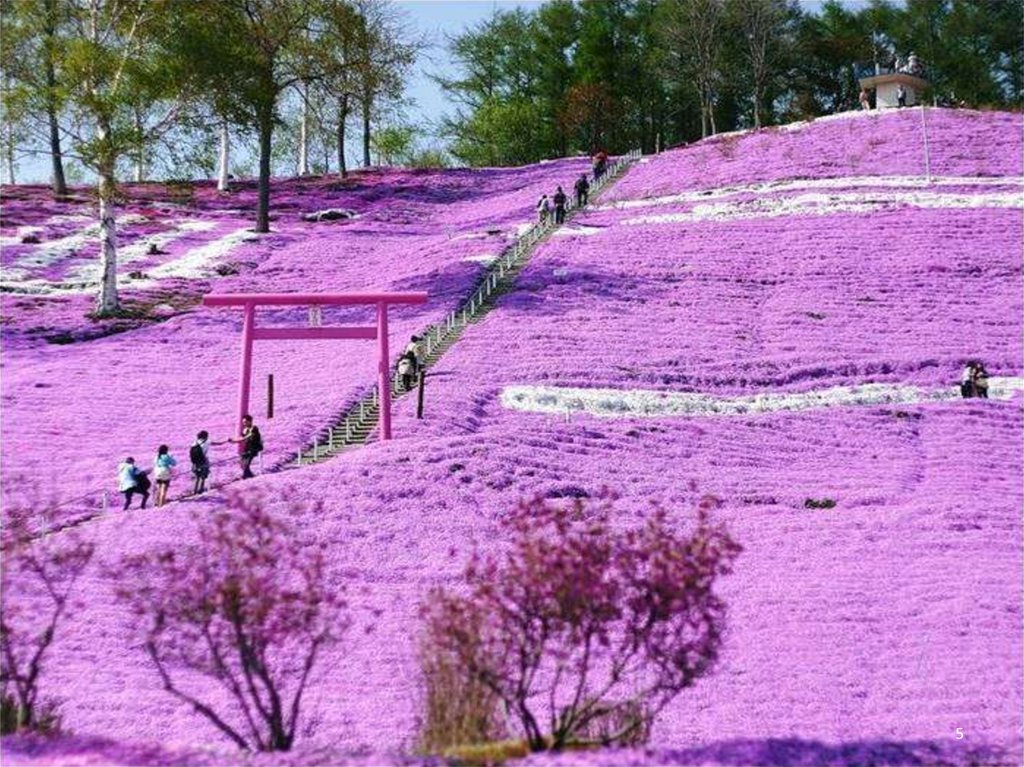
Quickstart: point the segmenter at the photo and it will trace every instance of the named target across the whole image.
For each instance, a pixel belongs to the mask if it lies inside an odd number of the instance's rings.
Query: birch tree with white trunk
[[[218,161],[218,180],[217,187],[218,191],[225,192],[229,190],[230,137],[229,125],[227,120],[222,120],[220,126],[219,156]]]
[[[121,309],[117,284],[117,248],[116,201],[118,164],[125,156],[139,161],[144,146],[171,128],[189,92],[188,83],[174,76],[174,67],[161,55],[160,38],[169,0],[60,0],[76,33],[68,43],[64,69],[67,91],[65,101],[71,114],[72,144],[78,156],[97,176],[100,253],[100,285],[95,308],[96,317],[115,316]],[[150,122],[143,123],[142,114],[158,115]]]

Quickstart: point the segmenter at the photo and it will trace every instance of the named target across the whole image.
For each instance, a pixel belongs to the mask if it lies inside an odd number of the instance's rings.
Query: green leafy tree
[[[166,27],[163,22],[173,3],[168,0],[90,0],[78,3],[61,1],[72,30],[64,48],[60,99],[68,111],[72,145],[79,160],[96,174],[100,225],[101,284],[95,311],[99,317],[115,315],[120,309],[117,288],[117,251],[115,213],[118,163],[124,158],[137,155],[141,148],[171,127],[191,93],[191,84],[166,54]],[[159,116],[144,125],[140,122],[139,112],[159,108]]]
[[[0,58],[5,78],[4,103],[7,121],[18,122],[26,134],[32,118],[44,125],[52,166],[51,180],[54,196],[67,195],[60,121],[63,94],[58,78],[68,34],[68,9],[65,0],[4,0],[0,5]]]
[[[354,67],[356,81],[355,94],[359,105],[362,127],[363,165],[369,167],[372,141],[372,124],[375,116],[386,114],[388,107],[401,102],[407,76],[424,42],[415,38],[407,28],[405,18],[396,6],[384,0],[355,0],[355,6],[362,22],[356,27]]]
[[[314,49],[316,44],[311,34],[318,0],[194,0],[188,3],[174,3],[175,57],[195,80],[203,83],[206,96],[231,123],[256,130],[259,144],[259,178],[255,232],[269,232],[270,187],[273,134],[279,120],[278,110],[283,93],[298,84],[316,78]],[[209,22],[210,18],[217,18],[216,25]]]

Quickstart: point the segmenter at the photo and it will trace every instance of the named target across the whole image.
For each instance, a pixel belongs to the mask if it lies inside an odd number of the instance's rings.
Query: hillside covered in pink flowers
[[[1024,756],[1021,508],[1024,503],[1022,242],[1024,221],[1021,114],[927,109],[851,115],[710,139],[643,159],[597,201],[540,245],[514,287],[442,357],[427,378],[425,418],[417,421],[411,396],[395,404],[393,442],[374,442],[319,465],[264,473],[246,486],[298,525],[303,543],[329,551],[330,581],[347,592],[355,624],[319,665],[307,706],[315,727],[286,758],[245,757],[250,764],[398,764],[415,760],[420,700],[416,641],[421,601],[433,585],[454,584],[474,546],[499,552],[498,521],[521,497],[588,498],[607,486],[620,494],[624,526],[660,502],[686,528],[699,497],[711,493],[744,552],[720,588],[730,616],[721,663],[657,718],[647,749],[533,755],[527,765],[608,764],[1019,764]],[[88,200],[55,204],[39,188],[4,188],[2,228],[3,480],[74,508],[97,504],[100,490],[116,491],[116,464],[130,453],[147,465],[161,441],[184,463],[194,432],[230,433],[237,384],[241,313],[200,307],[204,292],[426,290],[427,305],[394,312],[392,349],[460,304],[485,266],[534,215],[533,202],[586,169],[586,160],[562,160],[518,169],[420,172],[394,170],[275,182],[271,235],[249,234],[254,190],[242,185],[228,197],[199,182],[189,191],[130,186],[123,214],[124,296],[135,315],[103,324],[87,318],[95,248]],[[144,511],[110,512],[78,529],[97,546],[97,562],[78,584],[79,604],[58,637],[46,681],[72,734],[57,740],[4,739],[4,757],[12,764],[227,764],[243,759],[207,722],[169,696],[129,633],[106,564],[132,553],[195,541],[195,518],[225,504],[218,493]],[[253,408],[267,444],[266,468],[298,449],[374,379],[373,342],[257,344]],[[993,398],[961,400],[955,391],[966,360],[982,359],[993,377]],[[265,420],[262,381],[271,372],[278,383],[276,417]],[[350,210],[350,219],[312,223],[301,215],[329,207]],[[304,310],[267,312],[268,322],[304,324]],[[214,468],[216,482],[238,476],[229,466]],[[324,325],[358,318],[325,311]]]

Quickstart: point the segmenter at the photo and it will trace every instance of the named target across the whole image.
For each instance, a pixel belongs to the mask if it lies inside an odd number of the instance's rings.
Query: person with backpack
[[[125,495],[124,511],[128,511],[134,493],[142,496],[140,508],[145,510],[149,495],[150,483],[146,473],[138,468],[133,457],[127,457],[118,469],[119,479],[119,491]]]
[[[413,373],[418,373],[423,365],[423,356],[421,346],[422,337],[414,334],[404,350],[404,354],[410,356],[413,366]]]
[[[160,445],[154,462],[154,468],[153,475],[157,486],[154,506],[159,507],[165,505],[172,476],[172,468],[177,465],[177,461],[171,456],[167,445]]]
[[[236,437],[230,437],[227,441],[233,443],[241,443],[240,463],[242,470],[242,479],[254,478],[251,468],[252,461],[263,451],[264,447],[259,429],[255,426],[252,416],[247,414],[242,418],[242,434]]]
[[[601,149],[594,158],[592,165],[593,175],[596,181],[602,178],[607,169],[608,155]]]
[[[190,448],[189,455],[194,481],[193,494],[197,495],[205,492],[205,484],[210,472],[210,465],[208,453],[210,444],[208,432],[204,430],[198,433],[196,440]]]
[[[402,389],[404,391],[408,391],[412,388],[412,384],[416,369],[415,355],[407,351],[400,357],[397,367],[397,372],[400,377]]]
[[[582,208],[588,204],[589,182],[585,173],[579,177],[575,183],[574,188],[576,199],[576,208]]]
[[[559,225],[563,224],[565,220],[567,197],[561,186],[557,186],[556,192],[553,197],[555,220],[555,224]]]
[[[550,201],[547,195],[543,194],[539,200],[536,207],[538,214],[538,220],[541,225],[545,224],[548,218],[550,207]]]

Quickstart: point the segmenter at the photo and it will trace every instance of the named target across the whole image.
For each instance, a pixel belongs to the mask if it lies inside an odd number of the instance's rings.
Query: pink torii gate
[[[400,305],[424,304],[428,298],[425,292],[403,293],[277,294],[238,294],[206,295],[202,304],[210,307],[241,306],[244,310],[242,341],[241,374],[238,403],[238,427],[240,431],[243,416],[248,413],[251,378],[253,342],[257,340],[311,340],[378,339],[378,371],[381,408],[381,435],[384,440],[391,440],[391,398],[388,338],[388,307],[393,304]],[[377,310],[377,325],[371,326],[308,327],[300,328],[256,328],[255,313],[257,306],[298,306],[375,305]]]

